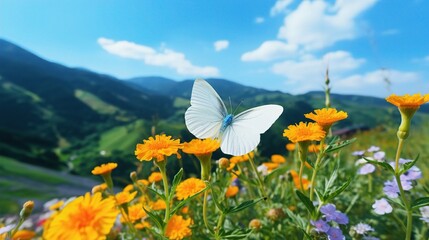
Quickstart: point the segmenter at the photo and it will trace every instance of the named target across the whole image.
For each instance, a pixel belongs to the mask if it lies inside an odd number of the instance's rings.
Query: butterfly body
[[[249,109],[236,115],[228,113],[222,100],[213,88],[205,80],[197,79],[194,83],[191,98],[191,105],[185,113],[185,122],[189,131],[198,138],[218,138],[221,142],[221,149],[224,153],[236,156],[245,154],[255,149],[260,141],[260,135],[269,129],[274,122],[276,121],[283,111],[283,107],[271,104],[257,107]]]

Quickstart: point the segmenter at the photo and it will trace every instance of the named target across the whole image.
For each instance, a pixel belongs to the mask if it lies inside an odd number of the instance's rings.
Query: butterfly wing
[[[196,79],[193,86],[191,98],[191,105],[185,113],[185,123],[189,131],[198,138],[217,138],[221,127],[223,118],[227,115],[227,110],[222,100],[213,88],[203,79]]]
[[[231,125],[226,128],[221,137],[222,138],[221,149],[224,153],[236,156],[243,155],[255,149],[260,141],[260,135],[269,129],[282,113],[283,111],[283,107],[276,105],[264,105],[247,110],[237,115],[233,120]]]

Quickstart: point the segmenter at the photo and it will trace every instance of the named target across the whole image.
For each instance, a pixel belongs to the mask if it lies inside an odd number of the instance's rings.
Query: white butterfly
[[[189,131],[198,138],[216,138],[221,140],[221,150],[226,154],[237,156],[246,154],[255,149],[260,141],[260,135],[269,129],[273,123],[277,120],[283,111],[283,107],[279,105],[264,105],[247,110],[235,116],[229,114],[222,100],[213,88],[204,79],[197,79],[194,83],[191,98],[191,105],[187,110],[185,114],[185,122]]]

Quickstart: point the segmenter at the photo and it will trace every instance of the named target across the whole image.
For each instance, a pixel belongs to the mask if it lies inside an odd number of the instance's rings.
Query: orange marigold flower
[[[162,180],[162,174],[159,172],[152,172],[150,176],[149,175],[148,180],[150,183],[157,182],[158,182]]]
[[[312,112],[304,115],[306,118],[311,119],[316,122],[323,127],[327,126],[331,126],[334,123],[341,120],[345,119],[349,116],[346,112],[342,111],[338,111],[334,108],[323,108],[321,109],[315,109],[313,114]]]
[[[276,163],[264,162],[266,163],[261,163],[265,166],[265,168],[266,166],[268,171],[272,171],[274,169],[278,168],[279,164],[280,163]]]
[[[134,190],[134,185],[133,184],[129,184],[123,188],[123,191],[126,192],[130,192]]]
[[[291,170],[290,173],[293,179],[294,184],[297,189],[301,189],[302,191],[299,176],[299,175],[295,170]],[[302,181],[304,190],[308,190],[311,182],[307,179],[306,178],[302,178]]]
[[[128,191],[124,191],[120,192],[115,195],[115,199],[116,199],[118,205],[120,205],[128,203],[132,201],[135,197],[137,193],[137,191],[131,193]]]
[[[234,197],[239,191],[239,190],[238,186],[229,186],[225,194],[226,197],[229,198]]]
[[[189,212],[189,208],[190,207],[186,206],[182,208],[181,212],[184,214],[188,214]]]
[[[54,211],[59,209],[64,205],[64,201],[62,200],[59,201],[55,203],[50,206],[49,205],[49,210]]]
[[[280,163],[278,164],[284,163],[286,162],[286,158],[281,155],[277,154],[275,154],[271,156],[271,161],[274,163]]]
[[[195,178],[188,178],[179,184],[176,189],[176,195],[178,200],[182,200],[194,195],[199,192],[205,188],[206,188],[206,184],[201,179]]]
[[[215,139],[208,138],[203,140],[199,139],[194,139],[189,142],[183,144],[183,152],[190,154],[193,154],[198,157],[207,156],[211,154],[215,151],[220,147],[220,143],[219,141]]]
[[[192,230],[188,227],[191,225],[192,221],[190,218],[186,219],[179,215],[173,215],[170,219],[166,227],[166,230],[165,235],[171,240],[180,240],[184,238],[192,235]]]
[[[167,209],[166,208],[166,204],[164,200],[160,199],[159,199],[156,201],[151,203],[150,206],[151,209],[156,211],[161,210]]]
[[[44,236],[47,239],[61,239],[65,240],[88,239],[105,239],[107,234],[109,233],[114,224],[119,211],[116,208],[115,201],[111,198],[102,199],[101,193],[96,193],[91,196],[88,192],[84,195],[77,198],[65,206],[63,210],[56,215],[45,230]]]
[[[234,156],[230,158],[230,162],[236,164],[242,162],[248,161],[250,159],[248,158],[253,158],[254,156],[254,152],[252,151],[247,154],[239,156]]]
[[[136,223],[134,226],[136,229],[141,230],[145,228],[149,228],[151,227],[150,223],[146,221],[142,221],[141,223]]]
[[[311,153],[316,153],[320,151],[320,145],[312,144],[308,146],[308,151]]]
[[[285,148],[289,151],[294,151],[296,147],[296,144],[294,143],[290,143],[286,144]]]
[[[170,156],[174,154],[179,158],[181,157],[178,151],[182,146],[179,139],[175,140],[176,139],[171,139],[171,136],[167,136],[164,134],[160,135],[156,135],[155,138],[151,137],[147,140],[143,140],[143,144],[137,144],[136,147],[135,154],[138,160],[143,161],[150,161],[155,158],[157,162],[164,161],[166,156]]]
[[[13,235],[12,240],[30,240],[34,238],[36,234],[34,231],[28,230],[19,230]],[[0,237],[1,239],[1,234]]]
[[[399,95],[392,94],[386,98],[386,101],[398,107],[405,108],[418,108],[423,104],[429,102],[429,94],[422,95],[420,94],[416,94],[412,95],[406,94],[402,96],[397,96]]]
[[[150,184],[148,180],[144,179],[140,179],[139,181],[138,179],[138,183],[145,185],[143,186],[148,186]]]
[[[106,174],[111,173],[111,171],[117,167],[117,163],[106,163],[108,164],[103,164],[94,168],[91,173],[94,175],[102,175]]]
[[[297,142],[310,141],[314,140],[315,141],[319,141],[323,139],[325,137],[326,133],[322,128],[321,126],[315,123],[308,123],[300,122],[299,124],[291,125],[287,126],[289,128],[284,130],[283,136],[286,137],[291,141],[295,143]]]
[[[134,222],[143,218],[147,215],[143,208],[143,205],[140,203],[133,205],[128,207],[128,217],[131,222]]]

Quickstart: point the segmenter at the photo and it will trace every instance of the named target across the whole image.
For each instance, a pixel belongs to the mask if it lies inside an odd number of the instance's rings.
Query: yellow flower
[[[120,205],[128,203],[132,201],[135,197],[137,193],[136,191],[132,193],[131,193],[128,191],[124,191],[117,193],[115,196],[116,201],[118,205]]]
[[[50,206],[49,205],[49,210],[54,211],[59,209],[63,206],[64,202],[65,201],[61,200],[57,202]]]
[[[217,140],[208,138],[203,140],[199,139],[194,139],[189,142],[183,144],[183,152],[190,154],[194,154],[197,157],[202,157],[210,155],[220,147],[220,142]]]
[[[278,164],[284,163],[286,162],[286,158],[281,155],[277,154],[275,154],[271,156],[271,161],[274,163],[280,163]]]
[[[159,199],[156,201],[151,203],[150,206],[151,209],[156,211],[161,210],[167,209],[166,208],[166,204],[164,200],[160,199]]]
[[[192,230],[188,227],[191,225],[192,221],[189,217],[189,219],[185,219],[181,216],[177,215],[173,215],[170,219],[166,227],[166,230],[165,235],[171,240],[180,240],[184,238],[192,235]]]
[[[320,151],[320,145],[312,144],[308,146],[308,151],[311,153],[316,153]]]
[[[111,171],[117,167],[117,163],[106,163],[108,164],[103,164],[94,168],[91,173],[94,175],[104,175],[110,173],[111,173]]]
[[[188,214],[189,212],[189,208],[190,207],[186,206],[182,208],[181,212],[184,214]]]
[[[313,111],[316,113],[312,113],[304,114],[305,118],[311,119],[316,122],[323,127],[328,127],[332,125],[332,124],[336,122],[347,118],[348,114],[347,113],[343,111],[339,111],[339,112],[334,108],[324,108],[320,109],[317,109]]]
[[[91,194],[95,194],[97,192],[102,192],[106,190],[107,189],[107,185],[106,183],[102,183],[102,184],[97,185],[93,187],[91,192],[93,193]]]
[[[182,200],[194,195],[202,190],[206,187],[206,184],[202,180],[195,178],[188,178],[179,184],[176,189],[176,195],[178,200]]]
[[[129,184],[123,188],[123,191],[126,192],[130,192],[134,190],[134,185],[133,184]]]
[[[239,191],[239,190],[238,186],[229,186],[225,194],[225,197],[230,198],[235,196]]]
[[[26,230],[19,230],[13,235],[12,240],[30,240],[34,238],[36,234],[34,231]]]
[[[171,139],[171,136],[167,136],[164,134],[160,135],[156,135],[155,138],[151,137],[147,140],[143,140],[143,144],[137,144],[136,147],[135,154],[138,160],[143,161],[150,161],[155,158],[157,162],[164,161],[166,156],[170,156],[176,154],[177,158],[181,157],[178,151],[182,146],[179,139],[175,140],[176,139]]]
[[[286,144],[285,148],[289,151],[294,151],[296,147],[296,144],[292,143],[287,143],[289,144]]]
[[[148,180],[150,183],[157,182],[158,182],[162,180],[162,174],[159,172],[152,172],[150,176],[149,175]]]
[[[399,95],[392,94],[386,98],[386,101],[398,107],[407,108],[418,108],[423,104],[429,102],[429,94],[426,94],[422,96],[421,94],[416,94],[412,95],[406,94],[402,96],[397,96]]]
[[[145,228],[150,228],[151,226],[149,222],[145,221],[144,221],[140,223],[136,223],[134,226],[136,229],[141,230]]]
[[[323,131],[322,127],[315,123],[308,123],[300,122],[299,124],[291,125],[287,126],[289,128],[284,130],[283,136],[289,138],[289,140],[295,143],[297,142],[310,141],[315,140],[313,141],[318,141],[322,140],[325,136],[325,131]]]
[[[77,198],[65,206],[63,210],[58,213],[50,223],[47,229],[45,229],[46,233],[46,239],[78,240],[93,239],[106,239],[106,235],[109,233],[115,222],[118,213],[115,202],[112,198],[102,199],[101,193],[96,193],[91,196],[88,192],[84,195]]]
[[[140,203],[133,205],[128,207],[128,217],[131,222],[134,222],[143,218],[144,217],[146,217],[146,213],[143,208],[143,205]]]
[[[144,179],[140,179],[139,181],[138,179],[138,183],[143,184],[141,185],[148,186],[150,184],[148,180]]]

